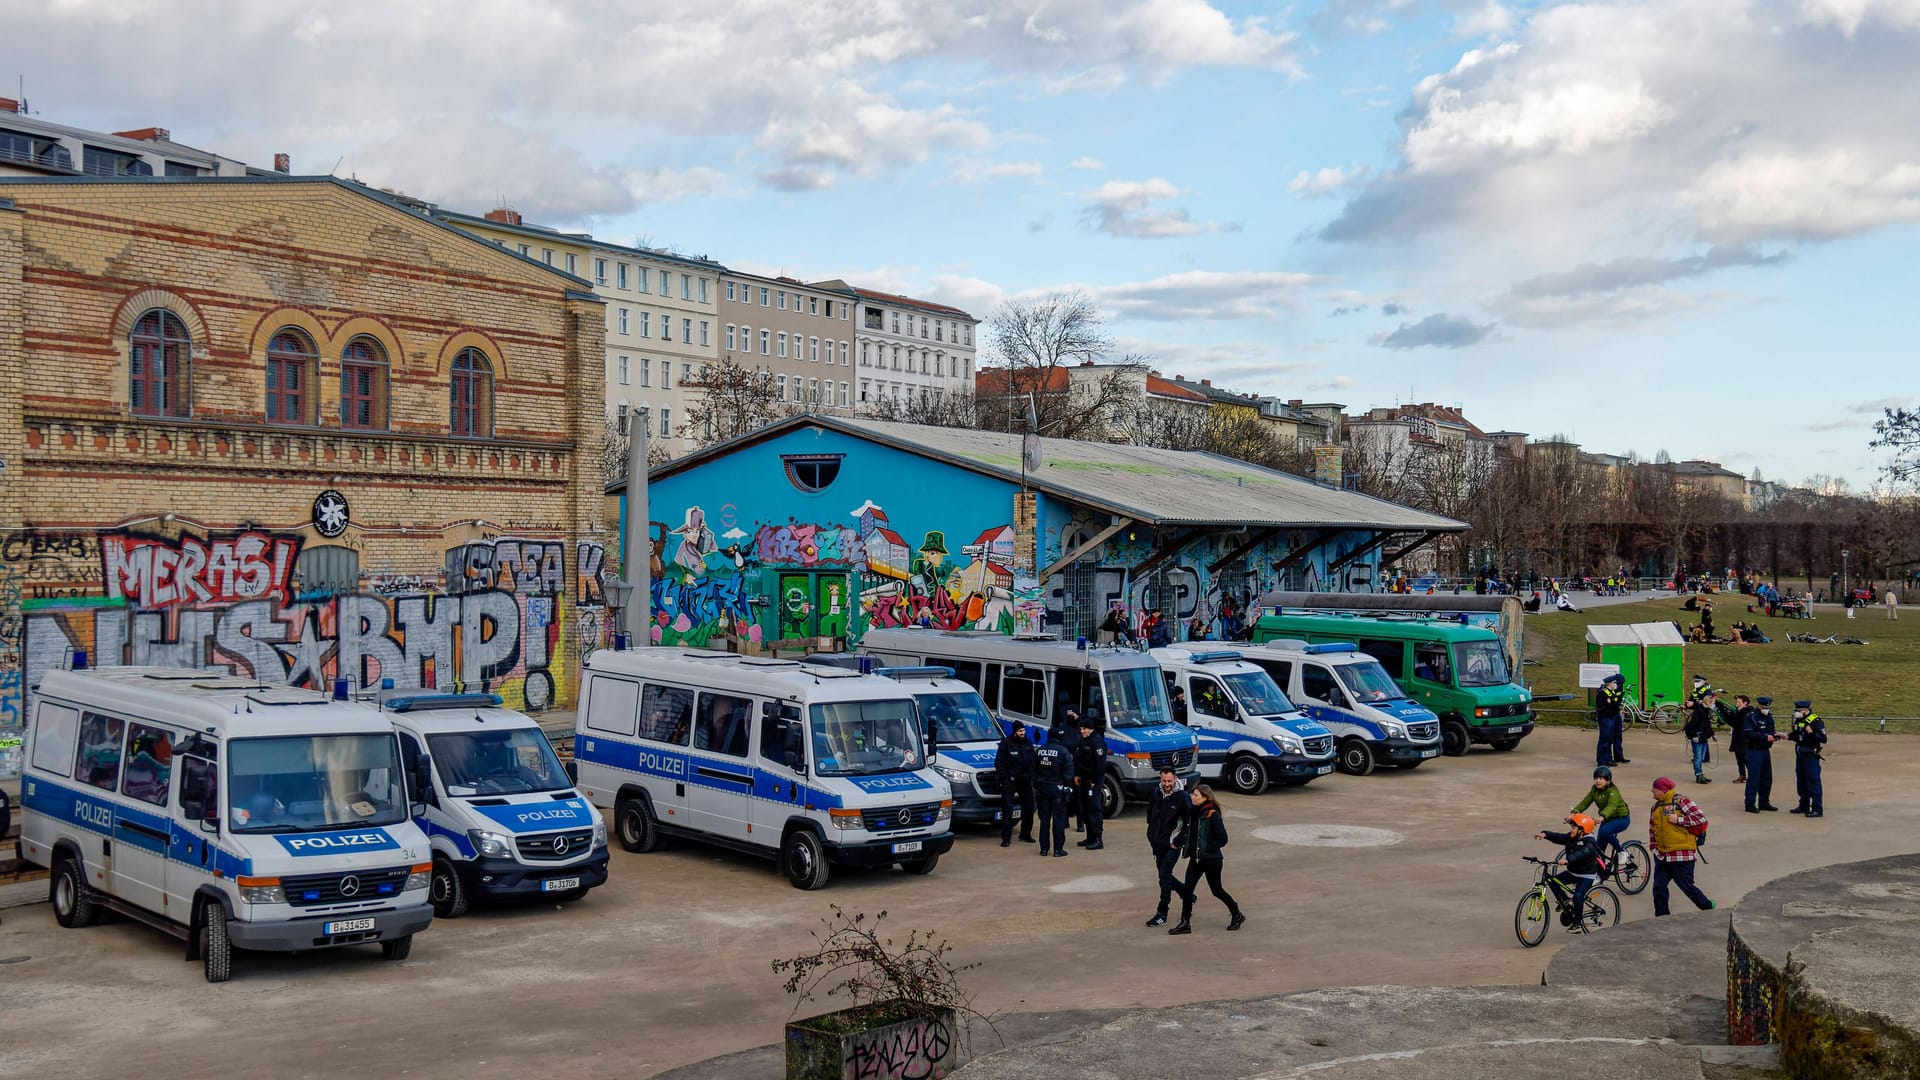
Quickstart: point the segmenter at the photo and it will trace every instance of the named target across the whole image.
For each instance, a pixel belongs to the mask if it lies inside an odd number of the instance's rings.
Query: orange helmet
[[[1575,836],[1582,836],[1594,834],[1600,822],[1590,815],[1582,813],[1569,816],[1566,820],[1571,827]]]

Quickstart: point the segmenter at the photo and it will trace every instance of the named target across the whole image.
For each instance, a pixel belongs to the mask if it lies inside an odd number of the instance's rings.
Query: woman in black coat
[[[1223,847],[1229,842],[1223,819],[1210,787],[1203,784],[1195,787],[1190,795],[1194,810],[1185,823],[1178,847],[1190,860],[1181,892],[1183,904],[1179,922],[1168,934],[1191,934],[1190,919],[1195,901],[1198,881],[1204,877],[1212,894],[1226,905],[1231,915],[1227,930],[1237,930],[1245,923],[1245,917],[1232,896],[1226,892],[1221,882],[1224,859]]]

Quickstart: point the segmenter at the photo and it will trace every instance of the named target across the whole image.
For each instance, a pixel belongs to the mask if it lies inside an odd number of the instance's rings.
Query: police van
[[[1238,651],[1172,645],[1150,651],[1162,670],[1170,692],[1176,688],[1184,691],[1188,704],[1187,723],[1199,739],[1201,777],[1224,782],[1239,794],[1258,795],[1270,785],[1299,786],[1332,772],[1336,764],[1332,731],[1302,714],[1262,668],[1243,659]]]
[[[950,785],[934,769],[913,696],[898,681],[822,665],[677,648],[598,651],[585,662],[574,752],[579,786],[595,806],[613,810],[615,835],[627,851],[652,852],[667,837],[687,838],[772,858],[795,887],[814,890],[827,884],[831,865],[880,867],[897,864],[911,874],[928,874],[952,845]]]
[[[431,899],[436,917],[451,918],[464,914],[474,900],[537,898],[574,902],[607,880],[607,829],[600,815],[570,780],[536,720],[503,707],[500,696],[482,693],[453,694],[408,690],[383,692],[379,703],[399,734],[403,760],[431,780],[421,791],[425,813],[415,818],[432,845]]]
[[[881,675],[903,683],[913,695],[921,715],[923,735],[935,750],[934,770],[949,782],[954,801],[952,818],[956,822],[990,822],[999,820],[1000,792],[994,767],[1000,738],[1006,733],[972,686],[957,679],[952,669],[938,666],[904,667],[877,667],[872,658],[850,653],[812,654],[805,661]]]
[[[433,918],[427,890],[432,870],[427,839],[414,822],[408,792],[420,777],[407,775],[393,727],[386,717],[354,702],[205,671],[135,667],[48,672],[37,688],[23,784],[22,855],[27,862],[51,869],[50,900],[62,927],[86,927],[108,909],[181,937],[211,983],[229,979],[235,950],[294,951],[376,943],[390,961],[407,958],[413,937]]]
[[[1266,670],[1290,699],[1335,735],[1338,766],[1351,775],[1366,775],[1382,764],[1410,770],[1442,754],[1440,723],[1435,714],[1413,701],[1377,660],[1351,643],[1309,643],[1281,640],[1258,645],[1243,645],[1238,648],[1244,659]]]
[[[1157,784],[1159,767],[1171,764],[1185,782],[1197,775],[1198,741],[1193,731],[1173,722],[1158,665],[1143,651],[1045,639],[1017,639],[993,632],[945,631],[917,628],[875,628],[861,637],[860,650],[892,665],[937,665],[953,669],[957,677],[976,688],[987,706],[1005,721],[1017,719],[1043,730],[1064,719],[1069,708],[1102,729],[1110,752],[1102,784],[1104,817],[1119,816],[1129,798],[1145,799]]]

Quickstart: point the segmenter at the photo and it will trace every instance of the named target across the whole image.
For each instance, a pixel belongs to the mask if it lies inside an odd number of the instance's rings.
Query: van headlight
[[[1296,739],[1282,738],[1278,740],[1278,744],[1283,754],[1304,754],[1304,744]]]
[[[254,877],[240,876],[236,881],[240,897],[243,902],[254,904],[285,903],[286,899],[284,889],[278,877]]]
[[[953,802],[949,799],[941,802],[939,809],[937,813],[936,820],[947,820],[951,819]]]
[[[967,771],[936,764],[933,770],[953,784],[966,785],[971,785],[973,780],[973,774]]]
[[[470,830],[467,835],[480,855],[493,858],[511,858],[513,854],[513,843],[510,837],[502,834],[481,830]]]
[[[606,847],[608,843],[608,831],[604,820],[596,818],[593,830],[593,846],[597,848]]]
[[[426,889],[430,885],[433,866],[431,862],[412,865],[402,891],[409,891]]]
[[[1392,738],[1404,737],[1406,734],[1406,728],[1401,724],[1390,722],[1382,722],[1382,728],[1385,735]]]

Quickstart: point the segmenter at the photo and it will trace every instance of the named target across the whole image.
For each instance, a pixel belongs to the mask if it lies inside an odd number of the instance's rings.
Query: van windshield
[[[1108,707],[1106,721],[1109,726],[1117,728],[1150,727],[1172,723],[1160,671],[1156,666],[1105,671],[1102,682]]]
[[[962,692],[936,692],[916,695],[921,717],[938,743],[958,743],[997,740],[1001,735],[983,701],[977,693],[970,690]]]
[[[1466,687],[1495,686],[1512,682],[1505,656],[1497,639],[1455,643],[1453,649],[1459,686]]]
[[[1405,694],[1377,660],[1336,666],[1335,672],[1355,700],[1361,702],[1373,702],[1405,698]]]
[[[399,824],[409,813],[399,762],[397,741],[392,734],[308,735],[230,740],[228,747],[230,827],[234,833],[308,832],[337,828]]]
[[[820,704],[810,706],[810,731],[816,774],[823,776],[854,776],[915,770],[924,764],[924,746],[915,705],[907,699]]]
[[[1269,674],[1264,671],[1223,675],[1223,680],[1234,697],[1248,714],[1256,716],[1270,716],[1294,711],[1295,706],[1284,694]]]
[[[571,789],[564,771],[543,733],[538,728],[516,728],[434,734],[427,738],[430,754],[448,796],[507,795]]]

